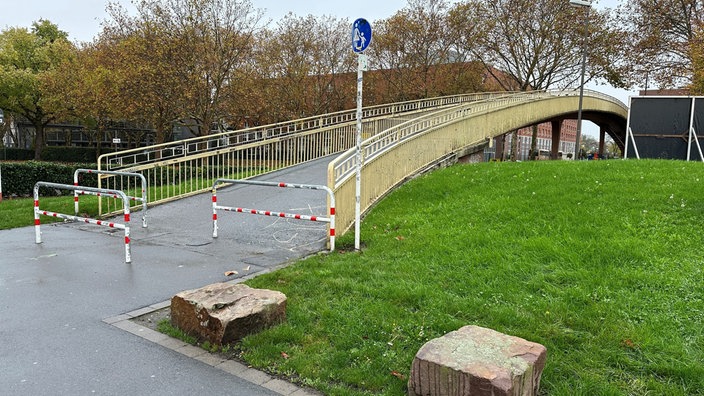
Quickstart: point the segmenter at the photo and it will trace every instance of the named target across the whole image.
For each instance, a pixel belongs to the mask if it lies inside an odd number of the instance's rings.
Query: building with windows
[[[572,157],[575,151],[576,131],[577,121],[573,119],[567,119],[562,121],[561,130],[557,151],[558,155],[557,159],[567,159]],[[538,125],[536,150],[538,151],[538,159],[551,159],[553,134],[552,133],[552,125],[549,121]],[[488,160],[492,159],[505,160],[511,158],[511,149],[513,136],[510,132],[495,140],[497,142],[492,147],[485,150],[485,158]],[[533,127],[526,127],[518,130],[517,155],[517,160],[529,160],[533,133]]]

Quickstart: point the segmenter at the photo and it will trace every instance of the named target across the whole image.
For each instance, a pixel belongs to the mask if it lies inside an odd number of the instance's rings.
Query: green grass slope
[[[458,165],[421,177],[401,187],[382,202],[363,220],[361,238],[366,247],[361,253],[341,250],[329,255],[316,256],[248,282],[251,286],[280,290],[288,296],[288,322],[243,340],[241,356],[252,364],[321,390],[330,395],[404,395],[413,356],[426,341],[468,324],[483,326],[540,343],[548,347],[548,361],[542,377],[541,393],[553,395],[704,395],[704,262],[701,251],[704,244],[704,169],[699,162],[623,161],[491,163]],[[345,235],[339,245],[350,246],[354,235]]]

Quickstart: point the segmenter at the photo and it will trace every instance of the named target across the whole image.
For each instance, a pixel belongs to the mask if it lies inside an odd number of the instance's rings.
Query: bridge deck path
[[[327,224],[226,212],[219,213],[219,238],[212,239],[212,206],[210,194],[206,193],[148,209],[148,229],[141,229],[140,212],[135,212],[131,223],[132,239],[132,264],[124,263],[123,232],[86,224],[68,223],[42,226],[42,244],[34,244],[34,227],[0,231],[0,388],[3,395],[128,394],[172,395],[195,394],[269,395],[276,393],[119,329],[103,321],[108,318],[166,301],[180,291],[263,272],[291,261],[325,249]],[[219,205],[325,216],[326,194],[321,191],[238,185],[218,190]],[[324,184],[329,157],[262,177],[258,180],[306,184]],[[239,275],[227,278],[225,271],[237,271]]]

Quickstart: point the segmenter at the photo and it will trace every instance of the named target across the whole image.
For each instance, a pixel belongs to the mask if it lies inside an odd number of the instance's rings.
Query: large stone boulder
[[[175,295],[171,300],[171,321],[174,326],[193,336],[216,345],[221,345],[236,341],[248,335],[286,320],[286,296],[281,292],[263,289],[255,289],[243,284],[216,283],[199,289],[184,291]]]
[[[447,396],[452,395],[475,396],[480,395],[503,396],[537,396],[542,372],[545,364],[547,351],[542,345],[477,326],[466,326],[428,342],[418,352],[412,364],[407,393],[411,396]]]

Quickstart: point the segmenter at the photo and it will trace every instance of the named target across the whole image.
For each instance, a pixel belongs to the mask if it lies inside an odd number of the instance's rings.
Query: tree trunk
[[[538,138],[538,125],[536,124],[532,126],[532,136],[530,154],[530,159],[533,160],[537,160],[538,158],[537,144]]]
[[[515,162],[516,160],[517,162],[518,154],[518,130],[515,130],[511,132],[512,137],[511,144],[511,161]]]
[[[41,154],[44,147],[44,124],[40,123],[34,123],[35,130],[35,134],[34,143],[35,154],[34,158],[37,162],[41,160]]]
[[[96,141],[96,163],[102,152],[101,153],[102,144],[103,128],[99,125],[97,128]]]

